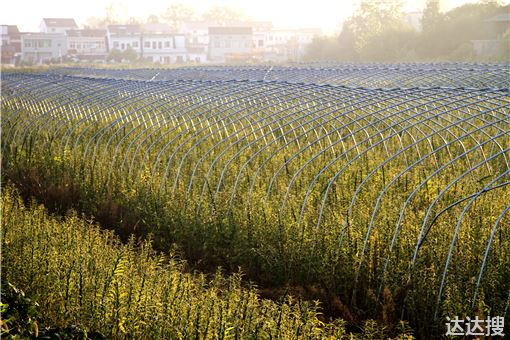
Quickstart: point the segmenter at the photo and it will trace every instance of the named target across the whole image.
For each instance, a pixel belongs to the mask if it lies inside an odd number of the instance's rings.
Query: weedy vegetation
[[[387,335],[401,333],[401,321],[406,319],[420,338],[440,334],[445,316],[504,314],[510,295],[510,230],[508,226],[510,167],[510,95],[503,65],[472,65],[468,68],[441,64],[394,67],[358,66],[346,74],[341,66],[329,69],[297,68],[271,70],[274,80],[260,79],[261,69],[223,69],[221,80],[217,80],[218,70],[58,70],[44,73],[12,72],[2,74],[2,160],[5,177],[17,185],[25,200],[34,195],[53,212],[63,214],[71,207],[114,231],[126,244],[114,246],[136,254],[135,245],[132,235],[143,238],[152,235],[152,248],[162,252],[174,251],[187,260],[191,268],[211,273],[220,265],[228,274],[242,270],[246,280],[255,282],[266,296],[285,300],[274,309],[301,307],[284,299],[291,295],[321,301],[322,321],[345,319],[349,326],[367,329],[374,322],[384,326]],[[112,330],[101,324],[86,326],[106,334],[121,334],[120,325],[100,317]],[[136,260],[104,256],[114,277],[116,266],[134,266]],[[124,311],[113,303],[102,312],[117,320]],[[210,316],[202,314],[184,317],[197,325]],[[451,78],[452,87],[433,86],[435,81],[444,86],[444,74]],[[393,87],[401,78],[417,87]],[[337,86],[348,80],[364,87]],[[374,338],[381,337],[380,326],[374,326]],[[223,310],[213,315],[223,318],[230,314]],[[221,280],[234,280],[239,288],[239,275]],[[294,333],[281,333],[283,337],[300,337]],[[477,78],[483,79],[482,86],[476,87]],[[485,88],[489,82],[501,87]],[[241,289],[235,294],[251,294]]]

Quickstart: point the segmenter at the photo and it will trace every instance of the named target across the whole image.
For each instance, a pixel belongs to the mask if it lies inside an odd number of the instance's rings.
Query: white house
[[[181,26],[181,32],[185,35],[186,43],[186,62],[198,62],[202,63],[207,61],[208,54],[209,38],[209,34],[208,29],[212,26],[217,26],[217,24],[206,21],[192,21],[188,22],[184,22]]]
[[[483,21],[477,40],[471,40],[475,54],[482,57],[494,57],[499,56],[504,57],[504,60],[508,60],[510,57],[507,52],[509,44],[508,40],[505,36],[510,27],[510,5],[504,7],[501,12],[498,13]]]
[[[61,58],[67,55],[67,35],[56,33],[25,33],[21,35],[22,60],[33,63],[41,63],[47,61],[61,61]]]
[[[1,53],[1,64],[14,64],[20,60],[21,56],[21,34],[18,29],[17,25],[0,25],[1,39],[0,51]]]
[[[78,27],[74,19],[70,18],[43,18],[41,22],[39,27],[41,33],[62,34],[66,34],[66,31],[78,29]]]
[[[252,31],[252,59],[259,61],[269,60],[269,55],[271,51],[268,45],[268,40],[270,35],[273,28],[272,22],[268,21],[247,21],[245,22],[238,22],[232,23],[232,26],[247,27],[251,27]]]
[[[252,59],[253,32],[251,27],[237,27],[228,26],[224,27],[209,27],[209,49],[208,60],[214,62],[240,62]]]
[[[102,29],[82,29],[78,30],[71,30],[67,31],[68,47],[68,54],[74,56],[81,60],[96,61],[103,61],[106,59],[107,53],[106,30]]]
[[[272,61],[298,61],[305,54],[307,46],[313,41],[314,37],[321,35],[321,30],[317,28],[305,28],[303,29],[275,29],[270,32],[268,36],[266,45],[270,52],[268,59]]]
[[[108,51],[112,51],[114,49],[121,51],[132,49],[136,52],[138,56],[142,56],[142,33],[140,25],[136,24],[129,24],[127,25],[110,25],[107,27],[107,31]]]
[[[142,28],[143,34],[142,56],[146,60],[163,64],[178,63],[183,63],[186,59],[185,35],[181,33],[175,33],[168,24],[145,24]]]

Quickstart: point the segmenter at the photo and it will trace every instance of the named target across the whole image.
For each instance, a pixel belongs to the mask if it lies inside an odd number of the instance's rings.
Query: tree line
[[[428,0],[421,19],[421,30],[417,30],[407,23],[402,12],[402,3],[398,0],[391,0],[382,2],[362,1],[356,12],[344,22],[341,33],[335,36],[316,38],[307,50],[306,60],[311,61],[385,62],[440,61],[510,61],[510,26],[508,21],[510,5],[504,6],[497,1],[489,0],[471,4],[466,4],[446,12],[440,12],[440,0]],[[489,56],[478,56],[474,45],[475,40],[492,40],[496,52]],[[499,20],[489,20],[497,15]]]
[[[114,3],[110,3],[105,8],[105,12],[103,16],[91,17],[87,19],[86,26],[90,28],[104,28],[109,25],[114,24],[132,24],[155,23],[166,23],[176,30],[179,30],[182,24],[187,21],[198,20],[210,21],[220,25],[232,22],[236,22],[245,19],[244,13],[236,8],[228,6],[212,6],[199,16],[192,7],[182,3],[173,3],[160,14],[150,14],[147,18],[133,17],[127,17],[123,14],[123,10]]]

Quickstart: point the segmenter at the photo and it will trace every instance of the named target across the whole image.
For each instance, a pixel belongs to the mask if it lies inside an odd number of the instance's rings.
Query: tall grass
[[[64,217],[50,216],[43,206],[33,203],[26,206],[13,188],[9,186],[2,191],[2,284],[4,289],[9,284],[26,293],[39,307],[39,332],[48,327],[75,325],[89,332],[95,331],[108,338],[225,339],[229,338],[258,339],[272,338],[291,339],[307,339],[342,338],[348,335],[341,320],[327,324],[321,321],[318,303],[294,298],[289,295],[276,302],[260,298],[254,287],[242,287],[241,273],[225,276],[219,272],[209,275],[185,273],[181,261],[173,256],[156,253],[148,240],[137,245],[133,238],[124,245],[109,231],[105,231],[71,211]],[[9,324],[4,317],[2,329],[5,335],[9,335]],[[382,331],[368,324],[367,332]]]

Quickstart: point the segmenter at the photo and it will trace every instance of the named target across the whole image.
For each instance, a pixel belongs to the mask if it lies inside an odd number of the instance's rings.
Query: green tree
[[[168,23],[175,29],[178,30],[184,21],[188,21],[193,19],[195,15],[193,8],[184,4],[178,3],[177,4],[173,4],[169,7],[166,10],[162,16],[163,19]]]
[[[335,37],[315,37],[312,42],[307,48],[304,60],[313,61],[323,61],[340,60],[340,48],[339,39]]]
[[[439,60],[474,60],[478,58],[473,47],[473,40],[498,40],[499,54],[490,58],[497,60],[508,60],[510,51],[508,40],[508,33],[506,38],[502,32],[495,36],[487,20],[499,13],[508,13],[508,7],[500,5],[497,1],[488,0],[473,4],[467,4],[453,9],[446,13],[440,13],[440,0],[428,0],[422,20],[423,32],[416,32],[403,20],[401,12],[401,2],[397,0],[381,2],[368,1],[364,0],[359,8],[344,24],[341,34],[335,39],[320,38],[313,42],[307,52],[306,59],[311,60],[376,61],[390,62],[394,61]]]
[[[221,25],[224,25],[241,20],[245,18],[244,14],[240,10],[227,6],[216,6],[209,9],[209,10],[202,14],[202,18],[205,20],[214,22]]]
[[[422,28],[424,32],[428,32],[434,30],[437,26],[443,19],[443,15],[440,12],[440,0],[427,0],[426,8],[423,13],[422,22]]]
[[[120,50],[113,48],[109,53],[107,57],[107,60],[110,61],[121,62],[123,58],[123,54]]]
[[[355,38],[354,47],[358,53],[362,53],[362,51],[373,38],[381,33],[386,29],[394,29],[398,26],[402,26],[402,14],[401,10],[402,4],[400,0],[392,0],[381,2],[376,2],[368,0],[363,0],[361,3],[359,8],[356,13],[343,25],[354,34]]]
[[[134,62],[138,59],[138,55],[136,51],[130,46],[122,53],[123,60],[124,59],[132,63],[133,62]]]
[[[495,14],[501,7],[495,2],[481,2],[483,3],[468,4],[455,8],[441,16],[440,19],[433,22],[428,18],[424,16],[428,21],[422,23],[424,26],[424,30],[420,38],[419,47],[419,54],[422,59],[431,60],[458,60],[462,56],[473,56],[472,40],[485,39],[484,34],[485,20]]]
[[[372,37],[360,53],[360,58],[365,61],[390,62],[412,61],[416,59],[415,45],[418,35],[418,33],[409,27],[405,26],[395,26],[384,30],[379,34]]]
[[[344,23],[343,28],[338,38],[338,59],[344,61],[355,61],[359,60],[359,53],[355,50],[356,39],[356,35],[348,23]]]
[[[496,60],[506,62],[510,62],[510,26],[501,37],[499,40],[500,48],[499,53],[500,54],[496,56]]]
[[[104,16],[92,16],[86,19],[86,28],[105,28],[109,25],[116,24],[120,24],[124,22],[124,19],[127,14],[126,10],[120,3],[111,1],[104,7]]]
[[[307,60],[321,60],[364,61],[387,61],[398,60],[399,56],[404,56],[408,59],[414,55],[413,45],[416,34],[410,27],[403,22],[401,10],[402,4],[400,0],[394,0],[379,2],[364,0],[356,12],[343,24],[342,33],[335,39],[320,38],[313,42],[308,50]],[[412,49],[407,52],[407,48]]]
[[[159,23],[160,21],[158,16],[154,14],[150,14],[152,15],[149,15],[146,21],[147,23],[152,24]]]
[[[142,21],[138,18],[132,16],[127,19],[127,24],[135,25],[136,24],[140,24],[141,22]]]

